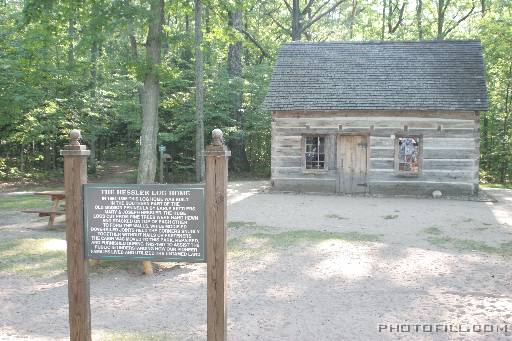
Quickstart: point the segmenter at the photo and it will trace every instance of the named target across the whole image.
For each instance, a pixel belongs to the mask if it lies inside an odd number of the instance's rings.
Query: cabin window
[[[325,137],[321,136],[305,136],[305,169],[326,169],[325,158]]]
[[[421,146],[422,140],[420,136],[397,136],[395,140],[395,173],[400,174],[411,175],[415,175],[420,173],[421,163]]]

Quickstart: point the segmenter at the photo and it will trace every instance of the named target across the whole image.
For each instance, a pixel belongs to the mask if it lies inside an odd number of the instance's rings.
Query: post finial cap
[[[81,135],[80,130],[76,129],[72,129],[69,134],[70,140],[70,145],[75,145],[73,146],[80,145],[79,140],[81,137]]]
[[[219,129],[214,129],[212,132],[212,145],[217,146],[222,146],[224,143],[223,136],[223,132]]]

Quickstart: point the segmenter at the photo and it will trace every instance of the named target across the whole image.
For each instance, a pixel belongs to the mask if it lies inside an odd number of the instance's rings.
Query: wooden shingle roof
[[[290,110],[382,109],[387,110],[402,110],[406,109],[427,110],[459,110],[484,111],[488,109],[482,48],[479,41],[430,41],[412,42],[386,41],[384,42],[349,42],[295,43],[284,44],[279,53],[273,72],[267,95],[264,102],[264,108],[271,111]]]

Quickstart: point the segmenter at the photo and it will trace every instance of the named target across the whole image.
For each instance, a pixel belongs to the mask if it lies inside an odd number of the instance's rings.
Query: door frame
[[[371,152],[370,147],[370,143],[371,133],[367,131],[360,132],[340,132],[336,134],[335,151],[335,157],[336,179],[336,193],[341,194],[341,185],[340,183],[341,171],[339,167],[339,157],[338,148],[341,141],[341,136],[362,136],[366,137],[367,146],[366,151],[366,175],[367,183],[368,185],[368,178],[370,171],[370,154]],[[369,193],[369,187],[367,184],[366,189],[363,193]],[[352,194],[357,194],[356,192]]]

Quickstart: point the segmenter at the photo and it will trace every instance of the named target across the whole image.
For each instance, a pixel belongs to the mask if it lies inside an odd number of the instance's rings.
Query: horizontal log
[[[302,135],[298,134],[296,135],[282,135],[284,136],[278,135],[274,136],[274,142],[280,144],[299,143],[302,141]]]
[[[422,154],[423,159],[475,159],[479,156],[477,153],[475,148],[445,148],[447,149],[441,148],[429,148],[425,147],[423,150],[423,156]]]
[[[478,172],[474,171],[458,171],[436,170],[421,170],[418,175],[399,175],[395,174],[393,169],[371,169],[368,175],[369,181],[392,181],[411,182],[420,181],[461,182],[466,182],[473,183],[478,181]]]
[[[475,148],[445,148],[447,149],[439,148],[423,148],[423,153],[422,155],[423,159],[477,159],[478,155]],[[375,148],[370,148],[370,158],[394,158],[394,154],[395,152],[394,148],[377,147]]]
[[[280,191],[307,192],[313,192],[334,193],[336,190],[336,178],[325,178],[321,179],[315,178],[279,178],[275,177],[277,178],[272,178],[271,182],[273,190]]]
[[[374,136],[370,136],[370,145],[372,148],[375,147],[384,147],[393,148],[395,141],[395,139],[390,137],[391,136],[382,137]]]
[[[393,170],[394,168],[394,158],[379,158],[377,159],[370,159],[370,163],[369,168],[372,169],[388,169]]]
[[[407,133],[411,135],[420,135],[424,137],[424,138],[428,137],[455,138],[474,138],[478,137],[478,133],[472,128],[464,128],[444,129],[438,132],[437,128],[425,128],[419,129],[409,128]],[[377,137],[389,137],[392,135],[401,134],[405,134],[402,128],[381,128],[377,127],[372,131],[371,135]]]
[[[434,190],[440,190],[444,195],[453,196],[470,196],[475,194],[475,189],[479,185],[473,183],[451,182],[441,182],[437,181],[433,182],[425,181],[413,181],[409,182],[393,181],[375,181],[368,183],[370,193],[376,194],[397,195],[420,196],[431,196]]]
[[[458,111],[436,110],[427,111],[403,110],[314,110],[294,110],[292,111],[276,111],[272,112],[272,117],[277,118],[292,117],[290,118],[315,117],[385,117],[406,117],[429,118],[460,119],[473,120],[479,117],[478,112],[468,111]]]
[[[284,157],[272,157],[271,162],[271,167],[301,167],[302,163],[302,157],[300,156],[288,156]]]
[[[424,170],[455,170],[474,171],[478,171],[478,161],[474,159],[423,159],[422,166]]]
[[[302,154],[301,150],[300,145],[295,147],[274,146],[272,148],[272,152],[271,150],[272,155],[276,157],[287,156],[298,156]]]
[[[425,137],[421,140],[423,140],[423,147],[426,148],[475,148],[475,141],[474,137],[466,138],[446,137],[448,138],[440,137]]]
[[[335,178],[337,173],[336,169],[320,170],[316,170],[304,169],[301,167],[272,167],[271,170],[272,177],[277,177],[288,178],[292,177],[297,178],[295,177],[302,178]]]
[[[337,127],[341,124],[343,129],[353,127],[360,127],[368,129],[372,125],[376,128],[386,128],[403,129],[406,124],[409,129],[420,129],[424,128],[437,129],[440,124],[442,129],[457,128],[469,128],[474,129],[475,125],[474,120],[433,118],[401,117],[313,117],[305,117],[301,118],[273,118],[274,127],[305,127],[308,125],[313,128]]]
[[[369,127],[344,127],[340,132],[337,126],[319,128],[311,127],[310,129],[306,129],[306,127],[277,127],[277,126],[272,129],[273,138],[281,136],[296,136],[306,134],[335,135],[341,133],[358,133],[367,134],[371,131]],[[407,133],[413,135],[421,135],[425,138],[427,137],[454,138],[478,138],[478,132],[472,128],[464,128],[444,129],[438,132],[437,128],[427,128],[419,129],[409,128]],[[391,135],[404,134],[403,127],[390,128],[374,127],[370,134],[371,136],[378,137],[391,137]]]
[[[274,127],[272,133],[275,136],[293,136],[305,134],[318,134],[320,135],[335,134],[338,132],[337,127],[325,128],[317,128],[307,129],[304,127],[288,127],[284,128],[278,127]]]
[[[394,152],[395,152],[394,148],[374,147],[376,148],[370,148],[370,158],[394,158]]]

